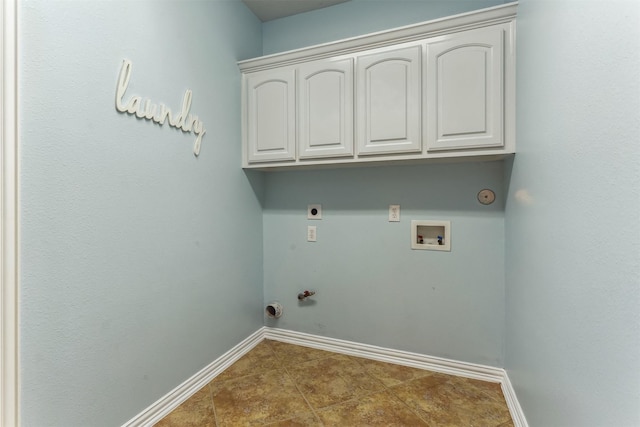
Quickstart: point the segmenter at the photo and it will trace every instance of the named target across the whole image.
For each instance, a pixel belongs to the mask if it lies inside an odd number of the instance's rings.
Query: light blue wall
[[[264,280],[266,301],[279,300],[285,308],[283,318],[269,321],[270,326],[426,354],[497,366],[502,364],[502,344],[504,317],[504,268],[503,165],[499,162],[486,163],[452,164],[269,173],[266,179],[267,194],[264,215]],[[412,219],[451,220],[452,252],[411,250],[410,223]],[[490,206],[479,205],[475,197],[481,188],[493,188],[498,196],[498,202]],[[307,204],[322,203],[323,220],[307,220]],[[297,294],[306,288],[318,291],[310,304],[298,304]],[[388,223],[389,204],[401,204],[401,222]],[[306,242],[307,225],[317,225],[317,243]]]
[[[122,424],[263,325],[262,304],[262,235],[259,175],[252,177],[255,190],[240,167],[240,77],[235,61],[261,54],[261,23],[238,1],[41,1],[21,1],[20,37],[21,227],[20,347],[22,426],[113,426]],[[123,58],[134,61],[129,91],[179,109],[185,89],[193,89],[192,111],[203,119],[207,130],[198,160],[192,155],[193,135],[116,112],[115,107],[116,81]]]
[[[261,55],[260,22],[238,1],[32,1],[22,2],[20,82],[21,116],[21,401],[24,426],[119,426],[262,325],[262,297],[283,302],[286,315],[269,325],[445,357],[507,367],[531,426],[640,425],[640,379],[635,375],[640,362],[640,245],[640,187],[638,126],[638,2],[561,2],[521,0],[518,21],[518,153],[512,170],[499,163],[461,164],[278,173],[245,175],[240,169],[239,73],[234,61]],[[429,2],[353,0],[347,4],[263,24],[264,53],[277,52],[495,5],[499,1]],[[122,58],[133,60],[131,91],[177,109],[186,88],[194,90],[193,110],[208,127],[199,160],[192,157],[192,136],[114,111],[115,85]],[[452,253],[409,250],[409,219],[451,219]],[[475,193],[486,186],[498,193],[498,203],[486,208],[476,203]],[[309,222],[305,214],[307,203],[323,203],[324,220]],[[307,287],[318,291],[314,304],[298,306],[296,294]],[[387,223],[387,207],[402,204],[401,223]],[[318,243],[306,243],[306,226],[318,225]],[[506,213],[504,186],[510,184]],[[505,270],[507,287],[507,310],[505,323]],[[266,191],[263,215],[260,198]]]
[[[640,201],[640,28],[640,4],[636,1],[520,1],[518,13],[518,99],[517,112],[518,152],[512,169],[506,215],[506,267],[507,303],[506,368],[531,426],[613,426],[628,427],[640,425]]]
[[[507,3],[501,0],[351,0],[345,3],[314,11],[270,21],[263,24],[263,53],[269,54],[352,37],[448,16]]]

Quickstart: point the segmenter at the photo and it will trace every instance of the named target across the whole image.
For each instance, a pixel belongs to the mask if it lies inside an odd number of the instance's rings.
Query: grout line
[[[274,355],[275,359],[280,365],[281,368],[285,371],[286,375],[290,378],[299,394],[300,394],[317,421],[319,422],[321,426],[325,426],[321,419],[316,412],[314,408],[310,403],[304,393],[303,393],[293,375],[288,371],[287,367],[277,355],[277,352],[267,343],[271,351]]]
[[[427,427],[430,427],[430,424],[412,407],[395,393],[391,388],[401,385],[406,384],[418,378],[414,378],[404,381],[400,381],[399,383],[392,386],[388,386],[381,380],[375,377],[369,373],[369,371],[363,362],[360,362],[360,360],[368,360],[357,356],[350,356],[356,359],[363,368],[365,370],[366,374],[374,378],[379,381],[382,385],[385,392],[388,393],[391,398],[399,402],[407,408],[415,415],[424,422]]]
[[[331,404],[317,409],[320,411],[331,410],[331,409],[340,405],[353,402],[357,402],[364,398],[368,397],[374,394],[382,392],[379,390],[377,391],[368,393],[364,395],[360,396],[355,396],[349,399],[334,403]]]
[[[369,360],[358,356],[346,355],[351,359],[355,361],[362,369],[364,374],[380,384],[382,388],[381,390],[370,391],[343,401],[337,402],[318,409],[323,410],[330,410],[330,409],[346,403],[355,402],[361,402],[363,399],[376,394],[384,392],[388,393],[390,397],[398,401],[408,409],[429,427],[429,423],[413,408],[406,402],[398,396],[380,379],[371,374],[369,369],[365,365],[363,360]],[[415,378],[405,381],[401,381],[393,386],[404,384],[410,382]],[[316,409],[309,403],[310,407],[319,420],[320,418],[316,413]],[[303,393],[299,389],[297,384],[294,379],[296,386],[305,399],[307,400]],[[339,356],[341,353],[328,351],[328,352]],[[336,375],[346,381],[340,374]],[[313,359],[317,361],[321,359]]]
[[[506,406],[506,398],[503,393],[501,388],[500,387],[499,394],[499,395],[488,393],[490,392],[481,389],[478,391],[484,395],[492,400],[497,402],[498,403],[505,404]],[[500,396],[503,399],[499,399]]]
[[[211,387],[211,383],[208,383],[206,387],[208,387],[209,393],[209,395],[211,402],[214,414],[214,423],[216,427],[219,427],[219,425],[217,413],[215,405],[213,398],[213,392]]]
[[[365,397],[381,392],[381,390],[377,390],[366,393],[362,395],[354,396],[353,398],[334,403],[330,405],[320,408],[315,408],[309,401],[300,388],[294,376],[288,371],[286,365],[282,365],[293,381],[297,389],[303,397],[312,411],[317,420],[324,426],[321,418],[316,411],[323,410],[334,407],[341,404],[354,401],[358,401]],[[304,363],[326,359],[341,354],[333,351],[323,350],[328,354],[325,356],[301,362]],[[385,387],[383,383],[378,379],[370,375],[358,360],[354,361],[365,371],[365,375],[380,383],[383,391]],[[347,379],[343,378],[338,372],[337,376],[348,383]],[[357,357],[347,356],[351,359],[358,359]],[[293,346],[302,347],[295,344],[288,344]]]
[[[410,406],[405,400],[401,398],[389,388],[388,391],[392,398],[396,399],[398,401],[408,409],[421,420],[424,422],[427,427],[430,427],[431,425],[428,420],[425,419],[421,413],[417,411],[414,407]]]
[[[215,381],[221,386],[229,382],[247,378],[252,376],[259,375],[254,372],[248,372],[244,374],[240,375],[235,375],[226,379],[222,380],[219,379],[222,375],[230,369],[233,365],[224,370],[226,371],[221,372],[219,376],[213,379],[209,384]],[[251,353],[254,350],[252,349],[235,362],[234,361],[234,365],[241,360],[247,357],[252,363],[255,358]],[[281,362],[276,358],[275,358],[275,354],[272,348],[268,346],[269,350],[272,354],[268,357],[274,358],[277,362]],[[265,374],[277,369],[279,368],[276,366],[272,368],[265,368],[264,372]]]
[[[297,382],[294,377],[290,374],[285,365],[283,368],[284,369],[286,373],[292,381],[296,389],[300,394],[303,398],[306,403],[314,416],[319,423],[323,426],[324,426],[324,424],[319,416],[316,411],[300,388]]]
[[[425,420],[423,416],[392,390],[392,387],[410,383],[419,378],[412,378],[405,381],[401,381],[397,384],[390,386],[388,386],[379,380],[383,385],[386,391],[387,391],[395,398],[406,406],[423,421],[428,424],[429,424],[428,420]],[[504,393],[500,388],[500,395],[498,396],[489,392],[482,388],[476,389],[484,396],[497,403],[505,405],[507,411],[509,410]],[[423,370],[431,373],[432,374],[440,374],[449,377],[447,383],[455,378],[459,378],[468,382],[478,381],[485,383],[490,381],[463,377],[459,377],[426,369],[416,368],[413,369]],[[356,360],[364,369],[368,375],[375,378],[373,375],[369,374],[369,371],[366,366],[362,361],[367,359],[357,356],[349,356]],[[513,418],[509,412],[510,419],[513,423]],[[385,364],[390,362],[381,362]],[[502,396],[502,400],[498,399]]]

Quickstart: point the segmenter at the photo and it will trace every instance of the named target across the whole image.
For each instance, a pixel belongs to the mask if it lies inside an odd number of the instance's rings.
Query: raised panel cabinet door
[[[503,147],[504,140],[504,26],[493,26],[440,37],[427,43],[426,98],[426,142],[428,151],[495,147]]]
[[[357,87],[357,137],[358,155],[422,152],[421,135],[421,72],[422,66],[421,61],[422,47],[417,45],[408,47],[360,56],[358,57],[356,77]]]
[[[295,71],[291,69],[258,72],[247,75],[245,79],[246,97],[246,131],[247,159],[248,163],[295,160],[295,136],[296,130],[295,117]]]
[[[353,58],[339,60],[322,60],[301,65],[299,69],[298,84],[298,124],[299,128],[298,149],[299,159],[312,158],[348,156],[353,156]]]

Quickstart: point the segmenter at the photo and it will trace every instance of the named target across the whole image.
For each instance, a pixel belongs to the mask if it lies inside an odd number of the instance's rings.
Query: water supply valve
[[[307,298],[311,296],[315,295],[315,291],[306,290],[298,294],[298,300],[303,301]]]

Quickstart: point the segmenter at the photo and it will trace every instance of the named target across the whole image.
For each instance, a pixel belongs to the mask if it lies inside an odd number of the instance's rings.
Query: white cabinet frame
[[[243,167],[265,170],[318,167],[355,166],[361,164],[401,164],[440,161],[473,160],[481,161],[500,160],[515,153],[515,25],[517,6],[516,2],[353,38],[242,61],[238,63],[244,82],[249,75],[289,68],[296,70],[296,91],[301,92],[299,69],[316,61],[339,61],[351,58],[354,62],[354,153],[342,147],[348,145],[349,136],[336,136],[335,127],[332,134],[333,144],[309,143],[307,130],[300,131],[306,124],[299,105],[295,106],[298,116],[294,125],[297,151],[292,159],[280,160],[247,156],[248,129],[246,125],[247,97],[243,95]],[[413,74],[406,79],[406,84],[418,87],[415,101],[408,98],[389,103],[408,109],[419,110],[417,124],[409,124],[411,115],[400,113],[384,118],[384,108],[368,105],[366,74],[363,70],[370,54],[389,52],[411,46],[418,46],[420,74],[416,83]],[[457,36],[463,39],[466,35],[481,34],[484,38],[484,28],[491,34],[494,28],[501,28],[500,40],[469,41],[463,57],[449,56],[444,67],[455,68],[456,64],[470,64],[471,68],[484,74],[482,84],[474,83],[467,85],[470,91],[476,91],[469,105],[464,105],[463,89],[456,89],[456,82],[466,77],[462,71],[460,79],[449,78],[439,81],[432,79],[430,73],[439,66],[429,54],[438,50],[438,42],[450,38],[455,45]],[[454,108],[440,102],[445,98],[433,98],[432,94],[453,94]],[[367,118],[367,107],[374,117],[383,117],[379,124]],[[298,103],[306,102],[305,96],[298,93],[295,97]],[[403,74],[391,68],[385,72],[390,76]],[[401,93],[398,83],[390,92]],[[378,86],[382,88],[380,99],[385,97],[383,85]],[[328,122],[336,123],[335,114]],[[466,75],[476,77],[474,71]],[[388,133],[383,127],[389,123]],[[319,123],[326,119],[320,116]],[[465,124],[466,117],[472,118]]]

